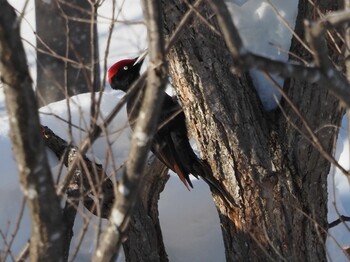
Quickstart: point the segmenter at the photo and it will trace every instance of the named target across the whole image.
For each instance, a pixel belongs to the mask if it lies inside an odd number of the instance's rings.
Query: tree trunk
[[[21,189],[27,200],[31,218],[31,227],[32,229],[30,251],[31,261],[62,261],[63,257],[62,251],[63,243],[63,239],[61,233],[63,227],[62,222],[62,216],[58,197],[56,194],[49,166],[47,161],[44,144],[39,131],[39,119],[37,111],[37,103],[32,86],[32,80],[29,74],[25,52],[19,34],[19,26],[18,19],[14,10],[5,0],[0,0],[0,69],[1,81],[3,85],[7,110],[10,121],[10,135],[19,173],[19,177],[21,185]]]
[[[330,164],[314,146],[295,129],[293,124],[305,132],[305,127],[287,102],[282,100],[282,108],[289,119],[278,109],[273,112],[265,112],[248,75],[231,73],[235,63],[230,55],[222,37],[209,28],[198,16],[194,16],[190,24],[186,26],[180,38],[169,53],[171,78],[186,115],[189,126],[199,145],[204,158],[210,165],[215,175],[240,206],[232,210],[226,208],[219,199],[215,198],[222,225],[227,261],[264,261],[268,260],[309,261],[325,261],[325,239],[327,227],[327,176]],[[324,88],[316,84],[310,84],[291,78],[286,84],[286,91],[306,119],[328,153],[332,153],[338,129],[327,126],[339,126],[342,113],[337,100]],[[181,18],[189,8],[182,0],[162,1],[166,33],[170,36],[180,23]],[[218,28],[215,16],[207,4],[202,3],[198,11],[209,23]],[[300,8],[307,8],[307,1],[300,1]],[[295,52],[295,41],[291,49]],[[299,14],[299,22],[303,18]]]
[[[100,74],[99,65],[97,29],[96,18],[97,10],[92,1],[85,0],[81,1],[75,0],[66,1],[62,2],[57,0],[51,1],[47,1],[35,0],[36,16],[37,42],[37,93],[39,102],[41,106],[55,101],[61,100],[69,96],[87,92],[95,91],[100,88]]]
[[[140,199],[137,203],[133,213],[131,219],[127,234],[127,239],[123,244],[126,261],[135,262],[160,262],[168,261],[163,241],[159,220],[158,203],[160,195],[164,188],[169,178],[168,169],[162,162],[153,156],[149,159],[144,173],[142,190],[140,192]]]

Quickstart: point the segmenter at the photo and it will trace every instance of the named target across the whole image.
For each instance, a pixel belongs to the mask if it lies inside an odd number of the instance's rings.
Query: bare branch
[[[156,1],[144,0],[144,12],[147,24],[148,32],[150,61],[150,65],[148,69],[148,80],[144,98],[132,138],[132,143],[125,171],[122,178],[122,184],[118,187],[116,200],[111,213],[110,224],[103,235],[102,239],[94,255],[93,261],[108,261],[117,254],[130,219],[130,215],[135,204],[140,186],[141,175],[143,172],[148,153],[150,148],[153,135],[155,132],[159,114],[163,99],[166,77],[164,47],[164,40],[162,32],[162,23],[160,11],[160,2]]]
[[[26,203],[26,199],[24,197],[22,203],[20,210],[17,220],[16,225],[12,234],[12,236],[6,247],[6,248],[1,255],[0,258],[1,261],[6,261],[7,255],[10,254],[11,256],[11,247],[15,239],[20,228],[20,226],[23,216],[25,208]],[[4,240],[5,242],[5,239]]]
[[[247,50],[244,48],[242,40],[237,29],[233,23],[229,12],[224,2],[220,0],[218,1],[208,1],[211,6],[216,14],[217,15],[217,19],[229,50],[236,61],[239,62],[242,56],[246,54]]]
[[[62,237],[61,233],[62,225],[62,217],[58,198],[55,192],[50,170],[47,162],[43,140],[40,135],[39,128],[39,119],[37,111],[37,105],[32,86],[32,81],[28,71],[26,58],[22,43],[19,36],[19,26],[17,22],[15,12],[11,6],[4,0],[0,0],[0,69],[5,95],[7,109],[10,118],[11,138],[13,144],[14,152],[20,174],[20,180],[23,192],[27,199],[32,220],[31,257],[33,261],[62,261]]]
[[[108,218],[112,204],[114,201],[114,194],[112,181],[106,175],[102,166],[91,161],[85,156],[79,156],[79,151],[77,147],[69,144],[61,138],[55,134],[47,127],[41,126],[46,145],[54,152],[58,159],[63,160],[63,163],[69,168],[74,162],[78,161],[79,163],[74,170],[74,175],[75,179],[71,180],[66,190],[69,198],[75,199],[83,193],[84,206],[92,213],[103,218]],[[89,191],[98,200],[97,203],[88,196]],[[81,190],[79,185],[81,180],[84,190]]]

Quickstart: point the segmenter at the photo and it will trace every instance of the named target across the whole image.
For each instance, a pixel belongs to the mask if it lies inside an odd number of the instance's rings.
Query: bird
[[[191,174],[198,179],[199,176],[206,182],[213,191],[220,195],[223,200],[227,205],[229,201],[233,206],[238,206],[233,199],[219,184],[212,174],[212,172],[208,164],[197,156],[190,145],[185,115],[179,103],[164,91],[164,99],[159,119],[158,126],[151,143],[151,150],[156,157],[171,170],[176,173],[188,190],[194,187],[189,176]],[[141,67],[144,61],[145,54],[143,54],[138,57],[130,59],[124,59],[115,63],[109,68],[107,76],[111,89],[120,90],[127,92],[130,88],[140,76]],[[141,104],[144,90],[140,92],[130,96],[127,102],[127,110],[128,120],[132,130],[134,128]]]

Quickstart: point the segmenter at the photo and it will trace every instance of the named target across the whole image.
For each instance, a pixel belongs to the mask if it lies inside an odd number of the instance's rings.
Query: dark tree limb
[[[52,150],[59,160],[63,160],[64,165],[69,168],[70,166],[77,158],[80,163],[75,169],[74,178],[67,187],[66,192],[68,196],[77,197],[82,197],[84,205],[91,213],[103,218],[108,218],[111,208],[115,198],[114,193],[114,189],[112,181],[106,176],[103,166],[95,163],[90,160],[85,156],[80,157],[77,153],[78,149],[76,146],[70,145],[64,140],[58,136],[51,130],[47,127],[41,126],[43,137],[44,137],[46,146]],[[80,189],[80,181],[82,181],[83,189]],[[94,199],[89,196],[92,195]],[[83,192],[83,195],[79,194]]]
[[[348,222],[350,222],[350,217],[348,216],[342,215],[337,219],[328,224],[328,229],[332,228],[336,226],[341,223]]]
[[[103,218],[108,218],[114,199],[114,193],[112,181],[107,177],[101,165],[92,162],[84,156],[80,161],[81,162],[75,170],[73,178],[69,183],[65,192],[67,196],[66,204],[63,210],[64,232],[63,230],[64,247],[63,251],[65,261],[68,261],[70,247],[73,234],[73,228],[76,215],[80,200],[81,200],[86,208],[92,213]],[[70,145],[63,139],[58,136],[51,130],[47,127],[41,126],[43,136],[46,146],[52,150],[60,161],[61,159],[67,168],[78,156],[77,151],[78,151],[77,147]],[[88,195],[93,194],[94,200]],[[93,185],[94,190],[90,190]]]
[[[39,119],[37,109],[37,104],[32,87],[32,81],[29,74],[24,49],[19,34],[19,26],[14,9],[4,0],[0,0],[0,67],[1,79],[3,83],[7,109],[10,121],[10,135],[16,160],[20,175],[20,181],[22,190],[27,199],[31,216],[32,228],[30,254],[32,261],[62,261],[63,257],[62,252],[63,245],[61,232],[62,228],[62,216],[58,198],[55,192],[50,170],[46,157],[45,149],[43,140],[39,132]]]
[[[67,199],[63,210],[64,232],[63,230],[64,247],[63,252],[65,261],[68,261],[69,256],[69,252],[72,238],[74,234],[73,229],[75,219],[77,211],[77,208],[79,204],[80,190],[80,184],[79,177],[74,175],[74,179],[72,179],[66,191],[67,197]]]

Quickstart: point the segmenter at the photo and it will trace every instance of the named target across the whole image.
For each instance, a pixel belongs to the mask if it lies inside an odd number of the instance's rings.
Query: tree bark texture
[[[261,261],[265,260],[312,261],[326,261],[324,246],[327,226],[327,177],[330,165],[313,145],[293,127],[292,123],[304,131],[304,126],[289,104],[282,100],[282,109],[277,109],[273,112],[265,112],[248,75],[244,74],[237,75],[231,70],[238,62],[233,60],[229,53],[222,37],[211,30],[203,21],[203,16],[213,27],[218,28],[215,16],[207,4],[203,3],[198,10],[202,17],[194,15],[191,23],[187,25],[181,37],[176,43],[169,53],[169,69],[172,81],[184,110],[192,135],[196,138],[204,158],[210,165],[215,175],[240,206],[231,210],[227,209],[219,199],[215,197],[222,225],[227,261]],[[337,100],[322,86],[291,79],[286,84],[286,92],[299,109],[328,152],[332,153],[338,129],[326,126],[339,126],[342,114]],[[186,1],[178,0],[162,1],[166,33],[170,37],[188,8]],[[308,1],[300,1],[300,8],[308,8]],[[305,17],[312,19],[309,13],[303,13]],[[296,45],[293,41],[292,51],[296,51]],[[282,111],[289,116],[288,121]]]
[[[97,34],[96,13],[93,2],[88,0],[50,1],[35,0],[36,16],[37,44],[37,93],[40,106],[56,101],[61,100],[69,96],[87,92],[95,91],[100,88],[100,77]]]
[[[140,193],[140,199],[137,203],[131,218],[127,234],[128,235],[127,239],[123,244],[126,261],[133,262],[161,262],[168,261],[167,255],[163,241],[159,220],[158,203],[160,195],[164,188],[166,183],[169,178],[168,174],[168,168],[154,156],[148,160],[143,179],[143,187]]]
[[[32,86],[32,81],[29,73],[25,54],[19,33],[19,24],[14,9],[4,0],[0,0],[0,64],[1,80],[3,84],[7,108],[10,121],[10,135],[17,164],[20,176],[21,189],[26,197],[30,212],[32,232],[31,236],[30,255],[32,261],[60,261],[63,259],[62,254],[62,216],[58,198],[56,194],[49,166],[46,158],[46,154],[43,140],[40,135],[39,128],[39,119],[37,109],[37,104]]]

